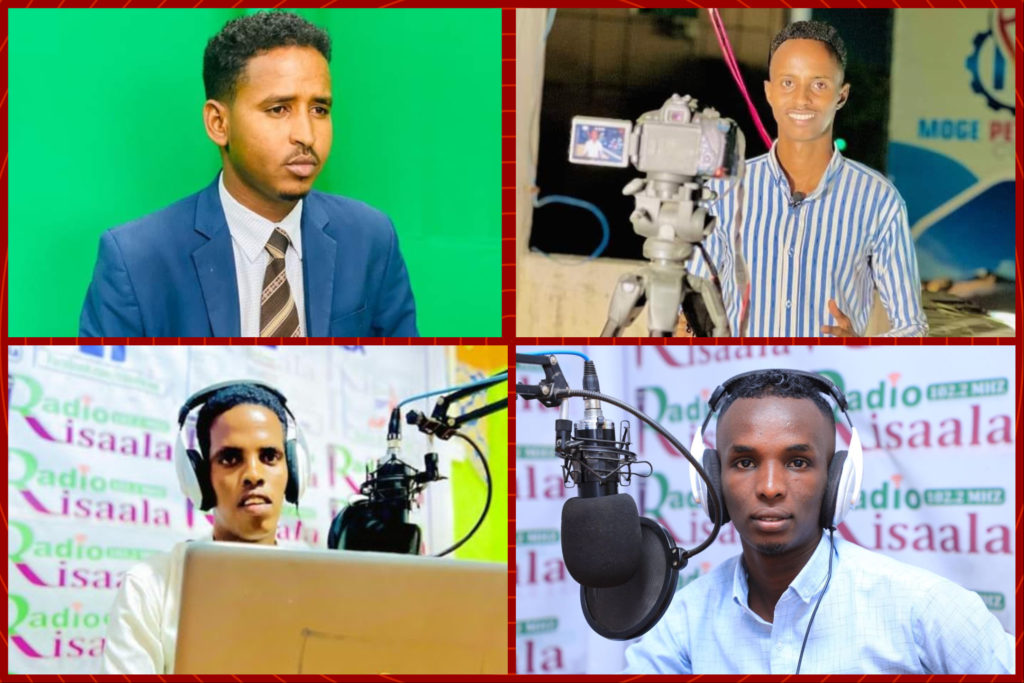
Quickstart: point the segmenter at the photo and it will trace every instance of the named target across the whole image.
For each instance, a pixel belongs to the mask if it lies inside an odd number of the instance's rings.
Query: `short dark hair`
[[[236,384],[221,389],[211,396],[199,411],[196,424],[196,433],[201,452],[204,458],[209,459],[210,455],[211,428],[215,419],[228,410],[239,405],[257,405],[265,407],[275,413],[281,422],[282,428],[287,440],[287,424],[285,408],[278,395],[260,386],[249,384]]]
[[[771,43],[768,64],[769,70],[772,57],[780,45],[788,39],[813,39],[823,43],[840,66],[843,73],[845,74],[847,62],[847,55],[845,45],[837,30],[829,24],[821,21],[798,21],[786,26],[776,34]]]
[[[834,428],[835,416],[829,404],[822,396],[822,388],[810,379],[798,373],[792,373],[786,370],[772,369],[742,378],[731,384],[719,408],[718,419],[720,421],[736,399],[772,397],[805,399],[812,400]]]
[[[326,31],[293,13],[280,11],[254,13],[229,21],[207,44],[204,55],[203,76],[207,99],[232,100],[236,92],[237,85],[247,63],[252,57],[278,47],[293,46],[311,47],[317,49],[329,62],[331,54],[331,40]]]

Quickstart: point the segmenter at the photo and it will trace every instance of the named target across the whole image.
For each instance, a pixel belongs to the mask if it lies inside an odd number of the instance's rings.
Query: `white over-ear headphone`
[[[704,448],[704,433],[712,417],[736,381],[746,377],[772,372],[801,376],[813,381],[822,392],[831,395],[849,423],[852,432],[848,451],[836,451],[829,464],[826,490],[819,519],[822,528],[834,528],[843,521],[851,508],[857,503],[861,488],[863,469],[863,453],[860,439],[847,411],[847,400],[842,391],[830,380],[820,375],[797,370],[757,370],[736,375],[725,382],[714,391],[709,400],[710,411],[694,438],[691,447],[691,455],[702,463],[715,490],[723,516],[722,523],[729,522],[729,516],[722,496],[721,465],[717,451]],[[707,487],[694,468],[689,466],[690,485],[694,498],[710,518]]]
[[[200,390],[187,399],[180,409],[178,418],[179,430],[175,448],[175,465],[181,489],[197,508],[207,511],[216,505],[216,498],[210,479],[208,461],[198,449],[190,449],[185,445],[184,426],[191,412],[204,404],[215,394],[224,388],[241,385],[259,388],[268,392],[278,401],[288,417],[285,426],[285,452],[288,477],[285,493],[286,501],[297,505],[307,486],[311,467],[308,449],[296,419],[289,409],[285,398],[281,392],[267,384],[255,381],[242,380],[217,383]]]

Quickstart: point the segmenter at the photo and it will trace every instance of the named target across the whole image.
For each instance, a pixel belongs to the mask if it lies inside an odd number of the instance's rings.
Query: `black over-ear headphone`
[[[847,419],[852,431],[849,450],[837,451],[832,457],[828,467],[826,489],[819,517],[819,523],[822,528],[836,528],[856,502],[860,490],[863,471],[863,458],[860,440],[847,411],[847,400],[842,391],[830,380],[820,375],[799,370],[779,369],[769,369],[741,373],[727,380],[714,391],[709,400],[710,410],[701,428],[695,436],[691,449],[691,455],[701,460],[718,500],[723,524],[731,520],[725,506],[721,481],[721,465],[718,453],[713,449],[705,449],[703,435],[712,417],[738,381],[747,377],[773,372],[802,377],[814,383],[821,393],[830,395]],[[691,489],[695,498],[709,516],[708,495],[703,479],[690,467]]]
[[[269,385],[253,381],[228,381],[206,387],[188,398],[179,411],[178,421],[179,431],[175,451],[175,461],[177,473],[182,490],[195,506],[204,511],[211,509],[216,505],[216,497],[210,477],[210,463],[198,449],[186,448],[184,441],[184,427],[189,415],[194,409],[203,405],[216,393],[225,388],[235,386],[250,386],[262,389],[273,395],[280,403],[290,420],[291,426],[285,425],[285,452],[288,477],[285,492],[286,502],[297,504],[305,489],[310,469],[308,451],[305,446],[297,421],[291,412],[282,393]]]

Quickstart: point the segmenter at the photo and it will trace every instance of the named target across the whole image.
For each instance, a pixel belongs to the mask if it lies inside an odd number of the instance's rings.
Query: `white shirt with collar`
[[[275,227],[279,227],[288,235],[290,243],[285,256],[285,267],[288,284],[298,312],[300,337],[306,335],[303,285],[301,223],[303,200],[299,200],[291,212],[276,224],[244,206],[229,193],[225,186],[222,171],[218,183],[221,202],[232,241],[239,298],[240,324],[240,335],[246,337],[258,337],[260,333],[260,311],[264,277],[270,256],[265,247]]]

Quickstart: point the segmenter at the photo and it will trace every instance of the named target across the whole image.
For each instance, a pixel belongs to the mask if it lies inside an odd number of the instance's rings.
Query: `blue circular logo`
[[[987,106],[995,111],[1004,109],[1012,114],[1015,114],[1015,97],[1014,80],[1015,56],[1012,42],[1007,44],[1006,35],[1012,36],[1013,27],[1015,20],[1015,10],[1003,10],[998,13],[992,12],[993,29],[976,35],[973,41],[974,49],[966,61],[966,67],[972,74],[971,87],[974,92],[985,97]]]

